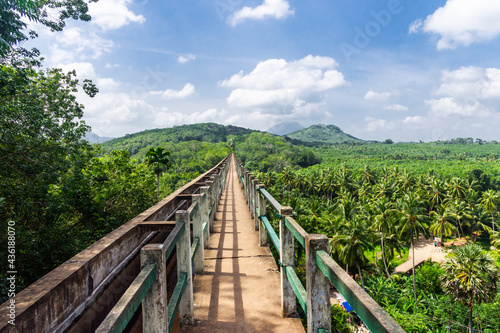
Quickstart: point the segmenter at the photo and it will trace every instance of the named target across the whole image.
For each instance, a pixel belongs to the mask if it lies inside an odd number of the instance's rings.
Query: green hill
[[[307,143],[328,144],[353,143],[362,143],[366,141],[361,140],[343,132],[340,128],[334,125],[329,125],[317,124],[304,129],[299,130],[286,135],[286,137],[290,139]]]
[[[200,124],[182,125],[169,128],[147,130],[132,134],[128,134],[122,137],[108,141],[103,144],[104,148],[108,151],[120,149],[125,149],[129,151],[130,155],[135,155],[143,148],[147,147],[163,145],[167,142],[176,144],[182,142],[195,141],[215,143],[226,142],[229,135],[239,136],[253,133],[257,131],[234,126],[230,125],[226,126],[213,123],[202,123]]]

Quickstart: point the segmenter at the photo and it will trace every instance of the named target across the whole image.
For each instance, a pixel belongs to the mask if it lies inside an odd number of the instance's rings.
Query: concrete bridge
[[[400,326],[332,259],[328,256],[328,238],[324,235],[309,235],[294,221],[292,207],[283,207],[271,196],[255,177],[241,166],[233,155],[229,155],[215,167],[164,199],[58,267],[15,296],[16,311],[15,326],[8,324],[8,302],[3,304],[0,310],[0,332],[199,332],[331,332],[330,290],[333,285],[341,293],[372,332],[403,332]],[[303,286],[295,271],[295,241],[304,247],[306,255],[306,287]],[[269,221],[269,214],[278,214],[280,221],[279,236],[275,233]],[[299,306],[307,316],[306,330],[297,315]],[[276,261],[271,251],[271,246],[279,256]]]

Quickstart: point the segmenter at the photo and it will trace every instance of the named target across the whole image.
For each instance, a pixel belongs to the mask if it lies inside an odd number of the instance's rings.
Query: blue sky
[[[56,66],[68,70],[75,69],[81,78],[91,78],[101,91],[94,99],[78,96],[86,108],[84,119],[97,135],[117,137],[147,129],[202,122],[213,122],[263,130],[285,121],[296,121],[305,126],[320,123],[337,125],[350,134],[366,140],[431,141],[462,137],[500,140],[500,2],[491,0],[440,0],[434,1],[400,0],[303,1],[289,0],[187,0],[181,1],[101,0],[90,5],[91,23],[69,22],[63,32],[54,33],[35,25],[40,37],[29,44],[41,50],[47,66]]]

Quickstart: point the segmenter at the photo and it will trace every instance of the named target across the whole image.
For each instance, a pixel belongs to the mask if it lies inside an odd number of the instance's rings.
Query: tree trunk
[[[387,275],[390,281],[392,281],[392,279],[389,273],[388,268],[385,257],[385,252],[383,236],[382,234],[381,241],[382,257],[384,265],[386,272]]]
[[[413,289],[414,293],[415,303],[417,302],[416,285],[415,274],[415,256],[413,236],[413,231],[412,234],[412,239],[411,243],[412,247],[412,266],[413,284]]]
[[[365,289],[364,284],[364,283],[361,271],[359,264],[356,266],[358,267],[358,271],[360,278],[363,290]]]
[[[160,189],[159,184],[160,186],[159,181],[159,176],[157,173],[157,198],[159,201],[160,197]]]
[[[462,233],[463,236],[464,234],[464,238],[466,238],[465,234],[462,228],[461,221],[461,219],[458,219],[460,229]],[[466,240],[468,242],[469,242],[467,238]]]
[[[473,317],[472,315],[473,307],[470,307],[469,310],[469,333],[473,333]]]
[[[491,212],[492,222],[492,231],[495,232],[495,225],[493,211]]]

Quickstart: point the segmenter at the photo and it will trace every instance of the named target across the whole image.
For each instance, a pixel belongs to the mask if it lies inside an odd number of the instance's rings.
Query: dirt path
[[[420,242],[415,245],[415,266],[417,266],[424,261],[430,259],[435,262],[443,262],[447,253],[441,252],[442,247],[435,247],[433,239],[426,240],[422,237],[420,238]],[[411,270],[413,265],[412,266],[413,259],[412,261],[413,252],[411,247],[409,251],[409,256],[408,260],[395,268],[394,273],[405,273]]]

